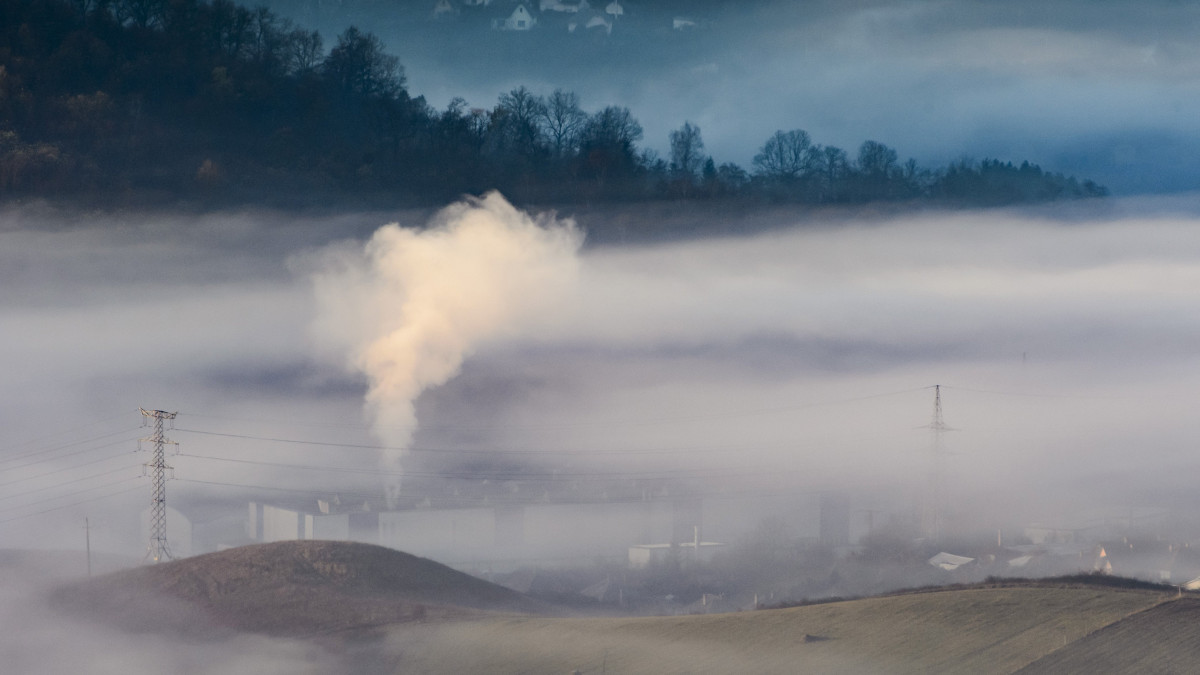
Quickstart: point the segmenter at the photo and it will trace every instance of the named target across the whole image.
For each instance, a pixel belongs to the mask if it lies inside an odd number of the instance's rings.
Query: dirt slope
[[[59,589],[55,597],[60,606],[84,609],[120,622],[133,630],[167,630],[200,636],[231,631],[248,631],[279,635],[301,636],[398,622],[472,616],[479,612],[545,612],[550,608],[523,595],[454,570],[433,561],[378,546],[348,542],[290,541],[248,546],[119,572]]]
[[[1181,598],[1149,609],[1110,625],[1049,654],[1019,671],[1023,675],[1081,673],[1179,674],[1200,672],[1200,598]]]

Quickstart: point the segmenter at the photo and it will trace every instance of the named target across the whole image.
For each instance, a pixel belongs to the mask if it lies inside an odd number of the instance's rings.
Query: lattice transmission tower
[[[168,543],[166,529],[166,473],[174,468],[166,465],[164,449],[166,445],[178,445],[164,436],[164,420],[174,420],[178,414],[159,410],[150,411],[138,408],[145,418],[153,420],[153,434],[138,441],[153,443],[153,459],[144,465],[146,472],[153,480],[153,493],[152,497],[148,547],[143,561],[152,560],[156,563],[173,558]]]
[[[945,424],[943,416],[940,385],[934,385],[935,393],[933,419],[927,427],[932,431],[928,484],[924,495],[921,522],[922,532],[927,538],[935,539],[940,536],[943,524],[945,468],[945,458],[948,453],[945,449],[943,434],[954,429]]]

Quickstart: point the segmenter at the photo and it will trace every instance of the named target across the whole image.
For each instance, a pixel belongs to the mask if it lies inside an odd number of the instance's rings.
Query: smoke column
[[[462,362],[485,340],[517,334],[523,325],[555,309],[571,294],[577,275],[578,253],[583,237],[571,221],[557,221],[552,217],[530,218],[495,192],[446,207],[422,230],[404,228],[395,223],[379,228],[364,248],[329,253],[314,279],[318,311],[317,338],[340,351],[351,368],[366,375],[370,383],[365,402],[376,434],[385,444],[399,449],[386,451],[383,461],[384,470],[395,471],[418,426],[413,403],[423,390],[445,383],[459,372]],[[385,488],[391,507],[399,493],[399,480],[388,480]]]

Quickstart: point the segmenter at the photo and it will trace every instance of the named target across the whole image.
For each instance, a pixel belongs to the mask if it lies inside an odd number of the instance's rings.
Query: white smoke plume
[[[571,294],[578,272],[578,253],[583,237],[572,221],[524,214],[495,192],[446,207],[423,229],[411,229],[392,223],[377,230],[365,247],[331,253],[314,279],[318,308],[317,337],[338,349],[352,369],[365,375],[370,383],[366,401],[376,435],[395,450],[385,452],[383,468],[394,472],[418,425],[413,402],[425,389],[445,383],[458,373],[464,360],[485,340],[518,334],[524,324],[555,310]],[[389,502],[398,495],[399,481],[387,481]]]

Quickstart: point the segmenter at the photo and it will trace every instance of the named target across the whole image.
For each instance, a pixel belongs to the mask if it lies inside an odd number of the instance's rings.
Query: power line
[[[141,485],[106,495],[99,496],[44,510],[11,518],[0,520],[0,525],[43,514],[61,510],[97,500],[109,498],[141,489]],[[135,479],[126,479],[130,481]]]
[[[744,417],[790,412],[803,409],[859,402],[932,389],[930,385],[920,387],[838,399],[801,403],[783,406],[716,412],[699,413],[621,420],[591,420],[579,422],[548,425],[506,426],[505,429],[521,431],[554,430],[600,426],[614,428],[651,425],[667,422],[705,420]],[[179,417],[189,417],[284,424],[295,425],[343,427],[358,429],[364,428],[356,425],[321,424],[298,422],[291,420],[228,417],[185,412],[180,412]],[[465,425],[443,425],[422,425],[425,430],[469,429],[478,430],[479,426]],[[190,430],[176,429],[181,432]],[[195,433],[206,433],[191,430]]]
[[[1143,397],[1123,396],[1098,396],[1071,394],[1003,391],[972,388],[946,385],[941,385],[941,389],[946,389],[966,392],[1013,397],[1046,398],[1090,400],[1127,400]]]
[[[64,449],[82,444],[104,439],[120,434],[128,434],[133,430],[127,429],[118,431],[87,439],[75,441],[58,446],[44,449],[0,460],[1,464],[33,456]],[[132,439],[124,438],[110,443],[65,454],[53,459],[60,459],[92,450],[99,449],[125,442]],[[9,467],[5,470],[12,470],[39,463],[49,460],[43,459],[16,466]]]
[[[394,450],[398,451],[413,450],[397,446],[391,446],[367,444],[361,444],[334,442],[326,442],[284,438],[214,432],[182,428],[176,428],[177,432],[191,433],[212,436],[253,440],[303,445],[308,445],[358,449],[381,450]],[[453,452],[451,449],[446,452]]]
[[[489,455],[506,454],[529,455],[640,455],[691,453],[716,453],[736,451],[743,451],[749,448],[786,448],[791,446],[756,446],[740,445],[736,447],[726,446],[684,446],[661,448],[615,449],[523,449],[501,448],[458,448],[408,447],[319,441],[204,431],[192,429],[177,428],[176,431],[203,435],[281,443],[355,449],[392,451],[412,453],[477,454]]]
[[[123,416],[129,415],[134,411],[128,410],[104,418],[42,436],[17,443],[0,449],[0,454],[20,447],[37,443],[47,439],[59,436],[117,419]]]
[[[338,466],[318,466],[194,455],[185,455],[197,459],[303,470],[379,476],[431,477],[452,479],[541,481],[618,480],[683,478],[715,475],[735,477],[798,472],[772,470],[750,471],[732,471],[722,468],[683,470],[675,469],[615,472],[583,471],[534,474],[510,471],[394,472]],[[744,451],[747,446],[733,447],[694,446],[596,450],[527,449],[414,448],[352,443],[333,443],[274,437],[224,433],[194,429],[180,429],[185,432],[213,436],[314,446],[452,454],[585,455],[640,455]],[[172,443],[162,435],[162,420],[175,418],[176,413],[140,410],[143,416],[154,419],[155,435],[142,440],[154,442],[154,459],[145,465],[154,479],[151,532],[147,556],[160,560],[171,556],[166,540],[165,523],[165,482],[167,470],[162,445]],[[930,387],[910,389],[820,402],[711,414],[674,415],[620,422],[597,421],[540,428],[567,428],[592,425],[631,426],[700,419],[731,418],[787,412],[808,408],[856,402],[920,391]],[[2,459],[0,463],[8,463],[63,450],[128,433],[120,430]],[[12,499],[104,477],[130,468],[123,467],[5,496],[1,500]],[[45,458],[13,466],[9,470],[24,468],[54,459],[59,460],[126,442],[127,438],[96,446],[84,448],[52,458]],[[113,459],[117,454],[1,484],[0,487],[54,475]],[[27,508],[125,482],[131,478],[0,510],[5,512]],[[0,521],[7,522],[125,493],[130,489]],[[116,419],[118,415],[74,428],[80,429]],[[237,487],[237,484],[190,480],[197,483]],[[260,489],[288,490],[264,486],[245,486]]]
[[[131,477],[96,486],[90,487],[43,499],[26,504],[11,506],[0,509],[0,513],[4,513],[32,507],[42,504],[49,503],[61,499],[120,484],[134,480],[140,480],[142,476]]]
[[[75,479],[52,485],[34,489],[24,492],[0,496],[0,501],[6,500],[57,488],[68,485],[92,479],[135,468],[140,465],[133,465],[115,469],[105,472]]]
[[[253,484],[233,483],[196,479],[176,478],[176,482],[218,486],[289,492],[317,495],[331,495],[376,498],[382,493],[373,492],[369,493],[363,492],[349,492],[337,490],[318,490],[298,488],[286,488],[275,486],[269,486]]]
[[[669,469],[639,472],[560,472],[535,474],[508,471],[446,472],[414,471],[391,471],[332,466],[319,466],[210,456],[185,453],[179,453],[180,457],[262,466],[389,477],[416,477],[542,481],[580,480],[584,479],[609,480],[644,478],[669,478],[681,476],[693,477],[715,474],[722,476],[737,476],[790,473],[796,473],[800,470],[766,470],[750,472],[731,471],[726,468],[697,469],[689,470]]]
[[[336,490],[318,490],[299,488],[287,488],[272,486],[178,478],[177,482],[227,487],[263,490],[321,496],[335,495],[341,498],[374,499],[381,497],[382,492],[351,492]],[[798,490],[791,488],[774,490],[752,489],[744,489],[715,491],[701,496],[715,500],[760,497],[788,497],[808,493],[820,493],[820,490]],[[524,504],[529,505],[548,504],[538,499],[524,502],[507,499],[499,502],[495,496],[485,497],[463,496],[459,495],[452,498],[457,502],[476,502],[488,506]],[[647,501],[645,498],[611,499],[599,500],[573,500],[565,503],[575,504],[582,503],[641,503]],[[690,490],[687,496],[695,496],[696,490]]]
[[[120,455],[111,455],[102,458],[81,464],[65,467],[33,476],[29,476],[19,479],[9,481],[4,483],[0,483],[0,487],[21,483],[79,468],[106,461],[122,456]]]
[[[182,411],[178,413],[178,418],[194,418],[241,422],[251,422],[277,424],[296,426],[322,427],[364,430],[368,428],[361,424],[357,424],[330,422],[318,422],[295,420],[296,419],[287,420],[275,418],[249,417],[239,417],[207,414]]]

